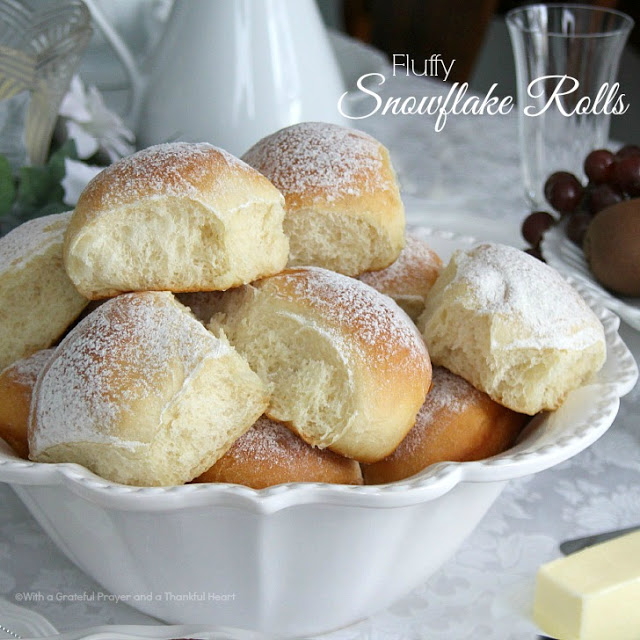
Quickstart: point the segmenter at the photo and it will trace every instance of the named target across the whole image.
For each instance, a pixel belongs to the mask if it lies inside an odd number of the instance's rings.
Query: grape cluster
[[[565,228],[568,238],[580,247],[591,219],[602,210],[625,199],[640,196],[640,145],[626,145],[615,153],[605,149],[595,149],[585,157],[584,170],[589,182],[585,187],[574,174],[564,171],[556,172],[550,175],[544,185],[545,198],[560,218],[567,220]],[[524,221],[522,227],[522,235],[531,246],[528,252],[540,258],[539,246],[543,233],[557,222],[557,217],[546,211],[537,211],[530,214]]]

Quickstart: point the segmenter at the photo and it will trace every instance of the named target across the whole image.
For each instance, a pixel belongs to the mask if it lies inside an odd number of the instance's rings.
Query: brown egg
[[[618,203],[603,210],[595,216],[589,225],[584,239],[583,248],[588,263],[595,278],[604,286],[616,293],[626,296],[640,296],[640,197]]]

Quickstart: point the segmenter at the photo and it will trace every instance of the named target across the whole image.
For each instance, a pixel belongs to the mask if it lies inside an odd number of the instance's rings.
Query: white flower
[[[135,139],[134,135],[124,124],[118,115],[106,107],[99,91],[93,86],[85,88],[79,76],[75,75],[71,80],[70,87],[61,104],[59,114],[65,119],[67,134],[75,142],[77,151],[80,158],[87,158],[100,151],[106,154],[111,162],[130,154],[134,151],[133,143]]]
[[[103,167],[89,165],[69,158],[65,158],[65,176],[61,182],[64,192],[63,202],[67,205],[71,206],[75,206],[81,193],[89,181],[96,175],[102,171]]]

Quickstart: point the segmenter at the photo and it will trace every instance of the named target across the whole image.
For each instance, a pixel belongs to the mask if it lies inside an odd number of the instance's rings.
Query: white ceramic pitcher
[[[93,0],[87,0],[95,21],[119,57],[131,80],[132,93],[131,110],[128,118],[136,131],[139,148],[170,140],[207,141],[240,155],[262,137],[278,129],[296,122],[314,120],[344,123],[336,106],[344,90],[342,78],[317,7],[314,0],[175,0],[165,31],[152,58],[148,74],[143,74],[126,46]]]

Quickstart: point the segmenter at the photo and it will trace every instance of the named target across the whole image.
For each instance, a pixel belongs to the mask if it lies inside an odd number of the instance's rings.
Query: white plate
[[[590,271],[582,251],[572,242],[567,237],[561,225],[555,225],[545,233],[541,246],[543,255],[548,264],[564,275],[573,278],[581,283],[585,288],[598,302],[618,315],[634,329],[640,330],[640,298],[628,298],[616,297],[602,287],[594,278]]]

